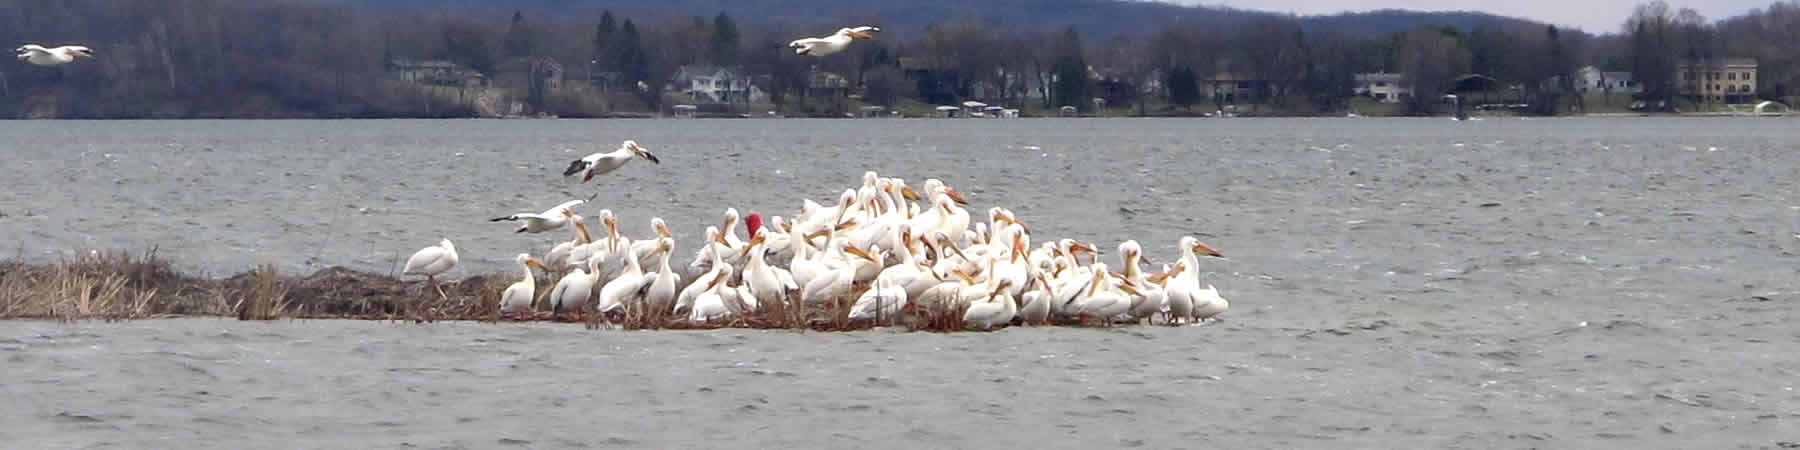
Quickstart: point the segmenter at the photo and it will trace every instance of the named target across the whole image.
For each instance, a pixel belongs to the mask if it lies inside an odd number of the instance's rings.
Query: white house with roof
[[[681,66],[671,80],[671,84],[674,89],[690,96],[693,101],[707,103],[740,103],[760,101],[764,93],[752,83],[750,77],[730,68],[711,66]]]
[[[1593,66],[1587,66],[1578,70],[1575,77],[1577,91],[1584,94],[1594,92],[1621,94],[1634,94],[1642,92],[1642,85],[1636,82],[1631,72],[1611,72],[1603,71]]]
[[[1410,98],[1413,94],[1412,88],[1405,83],[1403,74],[1381,72],[1383,73],[1367,73],[1355,75],[1354,91],[1355,95],[1366,96],[1383,103],[1397,103]]]

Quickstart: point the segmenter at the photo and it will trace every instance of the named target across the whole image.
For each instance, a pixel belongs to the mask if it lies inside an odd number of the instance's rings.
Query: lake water
[[[576,325],[398,324],[344,321],[257,323],[196,319],[101,323],[0,322],[1,441],[25,448],[149,447],[218,448],[698,448],[702,447],[1039,448],[1772,448],[1800,443],[1796,312],[1800,310],[1799,128],[1792,119],[1594,118],[1454,120],[1368,119],[361,121],[2,121],[0,236],[16,258],[39,263],[87,249],[157,249],[186,270],[225,276],[268,262],[295,273],[337,265],[385,273],[410,252],[448,236],[463,256],[450,278],[511,269],[511,254],[542,251],[568,234],[519,235],[487,218],[599,194],[583,213],[612,208],[629,236],[648,236],[650,216],[662,216],[679,235],[678,256],[726,209],[790,216],[804,197],[827,202],[870,169],[917,184],[936,177],[968,194],[973,212],[1006,205],[1031,224],[1035,243],[1065,237],[1100,243],[1114,261],[1118,241],[1137,239],[1154,262],[1172,261],[1179,236],[1195,234],[1230,257],[1201,267],[1234,305],[1221,324],[1184,328],[1012,329],[987,334],[587,331]],[[638,161],[583,186],[559,174],[569,160],[633,138],[662,158],[660,166]]]

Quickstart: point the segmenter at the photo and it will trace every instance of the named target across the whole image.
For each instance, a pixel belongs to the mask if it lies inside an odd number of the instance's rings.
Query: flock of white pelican
[[[502,314],[516,318],[536,317],[545,308],[552,318],[589,315],[612,322],[630,311],[693,324],[728,327],[774,311],[813,311],[871,325],[894,325],[929,317],[961,319],[955,328],[988,329],[1015,324],[1075,323],[1108,326],[1120,323],[1196,324],[1215,319],[1230,306],[1213,285],[1201,281],[1200,256],[1222,257],[1220,253],[1192,236],[1179,238],[1179,257],[1154,272],[1146,270],[1142,247],[1133,239],[1118,244],[1117,266],[1101,261],[1099,246],[1067,239],[1044,242],[1034,248],[1030,228],[1009,209],[992,206],[983,218],[972,214],[962,193],[934,178],[914,189],[906,180],[865,172],[859,186],[845,190],[829,205],[807,199],[793,215],[763,221],[759,213],[741,217],[735,208],[725,209],[721,224],[707,227],[690,261],[680,265],[675,260],[676,238],[662,218],[649,218],[651,236],[634,240],[626,236],[611,209],[596,213],[604,232],[594,236],[585,217],[574,210],[586,200],[570,200],[543,212],[513,214],[491,220],[519,222],[518,233],[541,233],[572,227],[571,239],[557,242],[540,258],[524,252],[516,256],[521,278],[503,291],[498,305]],[[660,161],[634,141],[627,141],[615,152],[593,154],[571,163],[564,176],[582,175],[582,181],[618,169],[635,158]],[[444,296],[437,279],[459,261],[454,245],[446,239],[409,257],[403,273],[423,276]],[[549,294],[538,296],[536,270],[557,280]]]

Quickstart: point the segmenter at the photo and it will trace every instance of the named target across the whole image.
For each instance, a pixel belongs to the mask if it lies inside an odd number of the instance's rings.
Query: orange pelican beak
[[[539,260],[535,258],[529,258],[525,263],[526,265],[537,268],[546,272],[551,272],[552,270],[547,267]]]
[[[945,193],[954,201],[959,204],[967,206],[968,202],[964,196],[958,191],[953,188],[946,188]]]
[[[841,231],[845,229],[853,227],[857,225],[857,221],[853,218],[851,218],[842,223],[835,226],[835,231]]]
[[[871,39],[874,37],[867,33],[861,32],[857,32],[853,31],[847,34],[856,39]]]
[[[1201,242],[1197,242],[1195,246],[1192,248],[1195,252],[1214,257],[1224,257],[1220,252]]]
[[[859,257],[867,261],[872,263],[876,262],[875,258],[867,252],[859,248],[852,246],[845,246],[844,251]]]
[[[724,238],[724,233],[719,233],[714,235],[713,241],[721,245],[729,246],[728,242]]]
[[[646,149],[633,142],[628,147],[633,153],[642,158],[650,161],[656,164],[660,164],[660,159]]]
[[[666,224],[661,223],[657,223],[655,227],[658,234],[663,237],[673,239],[674,237],[673,233],[667,228]]]
[[[902,188],[901,193],[903,198],[907,200],[916,201],[920,200],[921,198],[920,194],[916,190],[909,186],[907,186]]]

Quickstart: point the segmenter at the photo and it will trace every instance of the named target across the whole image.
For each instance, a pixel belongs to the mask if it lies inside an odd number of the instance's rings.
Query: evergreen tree
[[[1185,109],[1191,109],[1191,105],[1199,101],[1200,94],[1197,77],[1193,70],[1185,66],[1177,66],[1169,71],[1165,82],[1168,90],[1171,104],[1181,105]]]
[[[503,41],[503,48],[508,57],[536,56],[536,44],[533,32],[525,22],[522,13],[516,11]]]
[[[740,35],[734,21],[727,15],[722,12],[714,18],[709,43],[709,58],[712,64],[722,66],[735,66],[738,61]]]
[[[1059,55],[1051,68],[1056,77],[1053,95],[1058,106],[1073,106],[1080,109],[1090,109],[1087,90],[1088,80],[1088,72],[1078,31],[1071,25],[1064,32]]]
[[[593,49],[592,60],[602,65],[601,70],[612,66],[614,61],[611,55],[611,45],[618,28],[614,15],[609,10],[603,12],[592,39]]]

